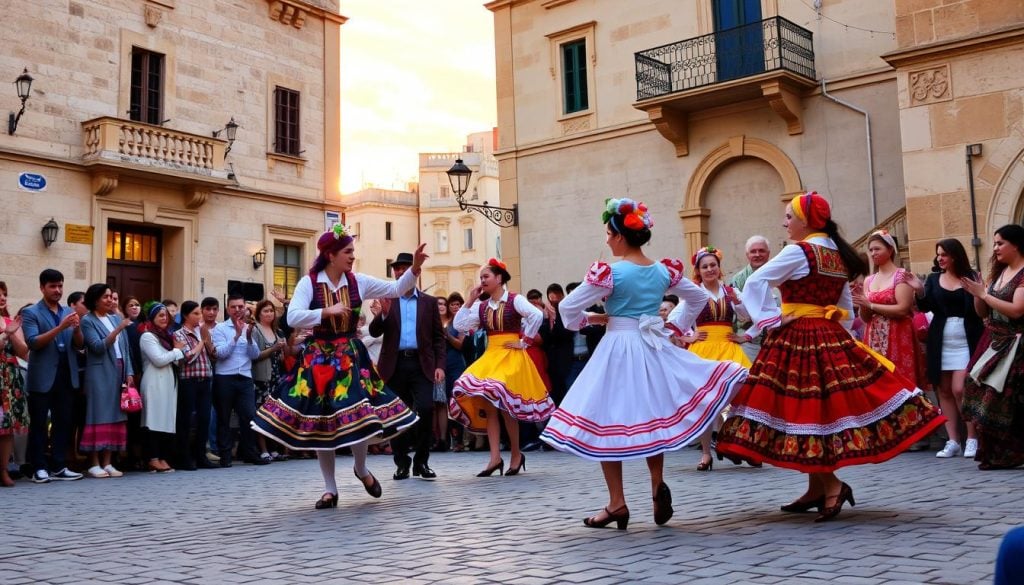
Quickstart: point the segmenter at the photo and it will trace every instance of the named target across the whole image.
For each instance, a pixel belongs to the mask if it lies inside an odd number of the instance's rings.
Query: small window
[[[450,196],[450,190],[449,186],[445,185],[441,185],[439,189],[439,199],[448,199]]]
[[[133,46],[131,56],[131,80],[129,116],[131,120],[157,125],[162,123],[164,60],[164,55]]]
[[[448,240],[448,229],[440,229],[435,232],[436,244],[436,249],[438,253],[446,253],[449,251]]]
[[[464,250],[474,250],[473,239],[473,228],[464,228]]]
[[[275,111],[275,153],[296,156],[301,154],[299,137],[300,131],[300,95],[297,91],[277,86],[274,93]]]
[[[392,241],[392,222],[388,221],[389,222],[385,222],[385,241]]]
[[[387,279],[388,278],[393,278],[392,264],[393,260],[393,259],[389,258],[387,259],[386,260],[386,265],[385,270]]]
[[[290,298],[298,281],[302,274],[301,265],[301,258],[302,250],[301,246],[285,244],[274,244],[274,253],[273,286],[282,290],[286,297]]]
[[[561,45],[564,109],[565,114],[588,110],[586,48],[585,38]]]
[[[160,256],[160,240],[156,232],[111,226],[111,229],[107,232],[106,255],[107,260],[114,260],[138,263],[155,264],[159,262]]]

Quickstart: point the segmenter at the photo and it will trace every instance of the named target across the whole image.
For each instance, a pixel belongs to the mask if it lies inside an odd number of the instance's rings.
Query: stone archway
[[[1024,144],[1024,123],[1017,123],[1011,129],[1009,134],[987,158],[986,163],[976,170],[976,192],[981,196],[984,190],[991,190],[991,199],[986,216],[986,224],[979,227],[979,235],[987,250],[991,238],[987,237],[997,228],[1006,224],[1020,222],[1024,211]]]
[[[684,236],[688,251],[695,250],[707,244],[708,230],[708,222],[711,212],[704,204],[708,188],[715,175],[733,160],[743,157],[753,157],[765,161],[779,173],[784,186],[784,193],[779,195],[784,202],[796,195],[802,193],[802,185],[797,169],[789,157],[774,145],[761,139],[751,138],[741,135],[733,137],[707,154],[696,168],[687,185],[683,207],[678,214],[683,222]]]

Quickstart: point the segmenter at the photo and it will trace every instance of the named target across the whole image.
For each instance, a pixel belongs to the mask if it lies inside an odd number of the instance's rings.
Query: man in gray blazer
[[[36,304],[26,309],[23,315],[23,329],[29,349],[29,363],[25,384],[28,395],[30,422],[28,447],[30,464],[34,471],[32,480],[36,483],[48,483],[52,480],[80,480],[83,476],[66,468],[66,456],[71,427],[71,413],[74,389],[80,385],[75,349],[83,347],[83,337],[80,327],[80,317],[73,309],[61,305],[64,277],[58,270],[46,269],[38,277],[43,298]],[[51,448],[51,464],[47,466],[46,449],[49,441]],[[48,434],[48,418],[51,428]]]

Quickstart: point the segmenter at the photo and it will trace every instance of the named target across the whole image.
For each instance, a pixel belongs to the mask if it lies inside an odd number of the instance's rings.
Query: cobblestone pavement
[[[486,453],[436,454],[430,460],[440,479],[393,482],[390,456],[371,456],[370,466],[381,480],[385,496],[377,501],[366,495],[351,473],[351,458],[338,459],[338,476],[341,498],[337,510],[313,510],[322,487],[316,462],[308,460],[163,475],[132,473],[123,478],[34,485],[23,480],[13,489],[0,490],[0,584],[57,583],[495,583],[526,585],[546,583],[737,583],[962,584],[991,582],[993,561],[1001,538],[1010,527],[1024,524],[1024,507],[1020,503],[1024,471],[977,472],[971,460],[936,460],[931,452],[907,453],[883,465],[852,467],[839,475],[854,487],[857,504],[831,523],[813,524],[814,514],[788,516],[777,509],[803,492],[804,479],[792,471],[720,464],[709,474],[695,471],[700,452],[690,449],[668,455],[666,478],[674,494],[676,515],[664,528],[655,525],[644,462],[627,462],[627,491],[632,517],[628,531],[587,529],[580,520],[606,504],[599,466],[566,454],[530,452],[527,473],[517,477],[474,478],[486,461]]]

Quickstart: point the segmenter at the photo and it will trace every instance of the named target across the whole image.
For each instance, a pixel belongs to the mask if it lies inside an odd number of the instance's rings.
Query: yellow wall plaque
[[[93,226],[72,224],[65,224],[65,241],[69,243],[93,244],[94,236],[94,230]]]

